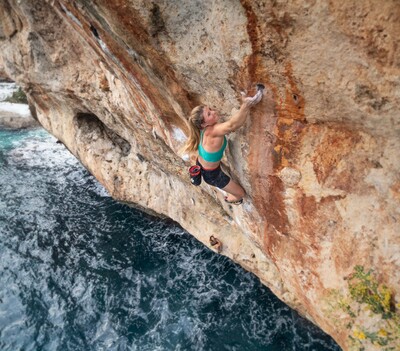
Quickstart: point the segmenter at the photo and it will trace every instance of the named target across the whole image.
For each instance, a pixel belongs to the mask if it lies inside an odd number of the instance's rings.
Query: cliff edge
[[[385,347],[398,347],[400,338],[398,303],[400,290],[400,101],[400,4],[395,0],[373,0],[336,2],[255,0],[179,1],[34,0],[30,1],[0,0],[0,67],[25,90],[34,116],[73,153],[116,199],[171,218],[208,246],[210,234],[216,236],[223,244],[222,253],[256,274],[277,296],[325,330],[345,349],[381,350]],[[199,104],[214,106],[226,117],[239,107],[241,89],[253,93],[257,82],[267,85],[265,96],[244,126],[229,137],[227,157],[224,162],[229,173],[243,185],[248,195],[243,206],[232,207],[224,203],[222,193],[204,184],[198,188],[191,185],[187,173],[189,162],[178,153],[187,135],[186,119],[191,109]]]

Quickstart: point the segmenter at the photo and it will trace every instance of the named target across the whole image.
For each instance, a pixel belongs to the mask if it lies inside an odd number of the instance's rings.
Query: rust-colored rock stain
[[[279,97],[279,101],[277,104],[277,121],[275,126],[274,133],[277,137],[277,140],[275,148],[281,150],[279,161],[281,163],[275,164],[275,169],[279,170],[280,168],[288,166],[295,162],[299,143],[303,130],[306,126],[306,119],[304,114],[305,102],[295,82],[293,75],[291,64],[287,63],[285,67],[285,74],[287,81],[287,86],[285,90],[284,102]]]
[[[361,138],[359,134],[349,130],[341,126],[334,126],[336,127],[327,129],[315,151],[313,159],[314,170],[320,184],[324,184],[328,178],[338,171],[338,166],[341,160],[342,160],[348,156],[359,142]],[[351,178],[354,178],[354,174],[352,174],[351,170],[346,169],[338,176],[334,176],[337,178],[335,183],[342,189],[347,189],[348,191],[351,184]]]
[[[271,101],[265,101],[266,97],[252,112],[252,122],[249,132],[249,139],[250,151],[248,160],[249,167],[253,170],[250,177],[252,193],[250,194],[257,209],[266,222],[262,236],[262,240],[267,251],[280,243],[281,235],[285,235],[290,231],[283,196],[284,187],[281,180],[276,175],[279,170],[292,164],[295,160],[295,156],[299,139],[305,124],[304,108],[305,102],[294,80],[291,64],[287,62],[282,68],[288,83],[283,100],[276,86],[270,83],[269,76],[261,54],[266,39],[261,37],[260,23],[252,3],[246,0],[241,1],[247,17],[247,31],[252,50],[245,63],[242,73],[239,77],[239,85],[247,88],[256,82],[263,82],[272,93]],[[271,24],[271,31],[276,33],[280,37],[285,36],[285,24],[279,25],[279,20],[274,20]],[[273,9],[269,10],[274,17]],[[286,15],[285,20],[289,20]]]
[[[247,59],[245,63],[246,68],[248,76],[247,79],[247,86],[244,88],[249,88],[256,77],[260,80],[260,78],[256,76],[256,72],[258,64],[257,63],[258,60],[257,55],[260,51],[259,41],[258,38],[259,34],[257,23],[257,16],[252,7],[249,1],[245,0],[241,0],[241,4],[245,10],[247,19],[247,31],[250,41],[252,49],[252,53]]]

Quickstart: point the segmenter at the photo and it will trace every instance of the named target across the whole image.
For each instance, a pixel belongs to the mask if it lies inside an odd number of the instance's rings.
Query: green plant
[[[393,317],[395,311],[394,307],[391,303],[392,299],[392,292],[385,285],[381,285],[376,281],[372,275],[372,270],[365,272],[363,266],[355,266],[354,272],[349,279],[349,290],[352,298],[359,303],[366,303],[373,313],[381,314],[383,319],[388,319]]]
[[[4,101],[8,102],[13,103],[27,104],[28,102],[26,95],[21,88],[22,87],[18,87],[18,89],[9,97],[4,100]]]
[[[350,341],[349,346],[352,351],[378,350],[385,351],[400,351],[400,315],[398,311],[400,305],[395,306],[393,302],[394,298],[391,290],[386,286],[379,283],[374,275],[373,270],[366,270],[361,266],[355,266],[354,271],[348,279],[348,294],[343,295],[336,290],[332,291],[330,295],[331,303],[331,316],[339,321],[346,321],[346,328],[352,331],[349,337]],[[374,325],[367,327],[359,323],[367,318],[374,320]],[[335,314],[335,308],[345,312],[347,319],[343,319],[340,315]],[[369,317],[364,313],[369,310]]]

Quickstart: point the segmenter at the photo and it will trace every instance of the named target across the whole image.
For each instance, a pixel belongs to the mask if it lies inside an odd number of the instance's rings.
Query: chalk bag
[[[201,184],[201,167],[197,165],[196,165],[189,167],[189,171],[191,182],[192,184],[197,186]]]

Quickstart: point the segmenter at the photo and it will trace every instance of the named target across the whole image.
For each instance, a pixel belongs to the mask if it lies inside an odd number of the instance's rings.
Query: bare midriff
[[[210,162],[206,161],[200,156],[198,156],[198,160],[204,169],[209,170],[216,169],[220,165],[220,161],[216,162]]]

